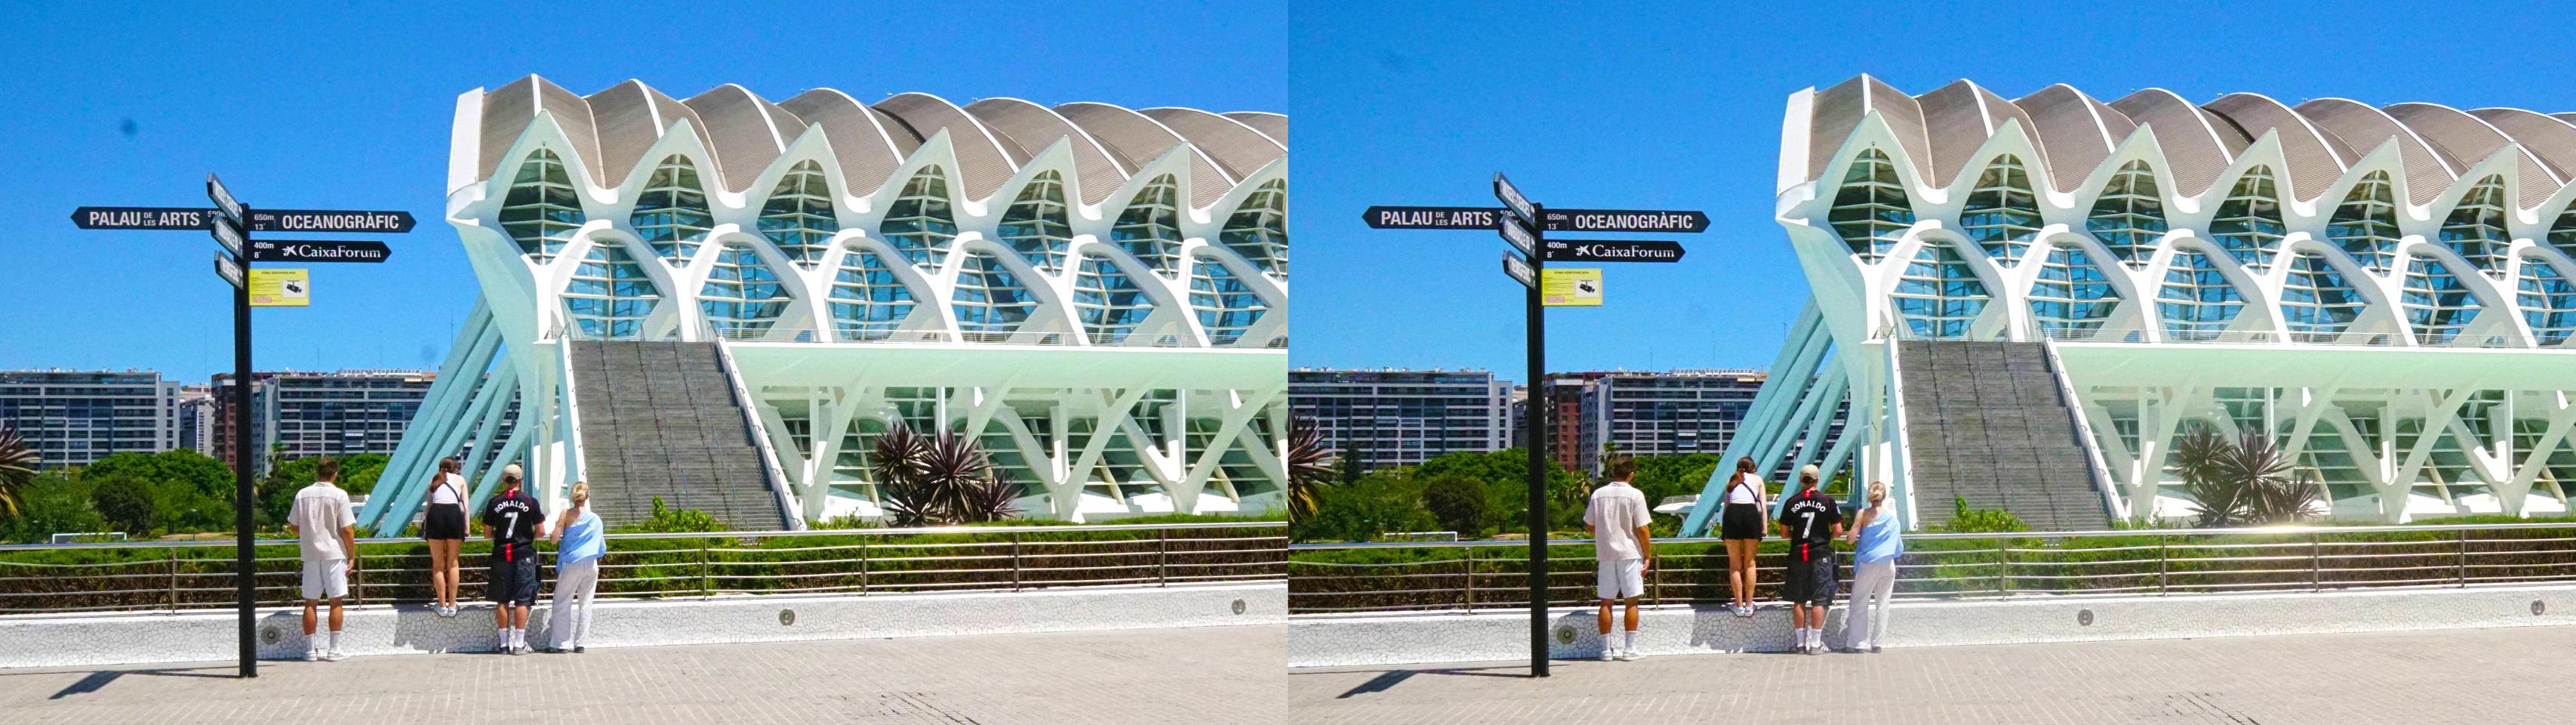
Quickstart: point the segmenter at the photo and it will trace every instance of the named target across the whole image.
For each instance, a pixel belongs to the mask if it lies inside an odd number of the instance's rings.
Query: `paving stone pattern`
[[[25,725],[164,723],[187,725],[346,723],[377,725],[484,723],[691,723],[1035,724],[1277,723],[1283,706],[1284,625],[1124,631],[607,649],[576,655],[457,654],[362,657],[335,663],[266,662],[257,680],[236,680],[232,663],[94,669],[0,670],[0,724]]]
[[[2576,692],[2539,673],[2563,672],[2576,658],[2576,627],[2527,628],[1891,649],[1881,654],[1721,654],[1656,657],[1632,662],[1558,661],[1547,680],[1527,679],[1525,663],[1398,668],[1350,668],[1295,671],[1289,677],[1291,718],[1300,725],[1686,723],[1897,725],[1913,723],[2100,724],[2426,725],[2563,722],[2576,707]]]

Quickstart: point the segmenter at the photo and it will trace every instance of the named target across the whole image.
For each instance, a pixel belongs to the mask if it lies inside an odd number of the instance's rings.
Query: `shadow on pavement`
[[[93,672],[52,695],[47,699],[58,700],[70,696],[97,692],[109,684],[126,675],[134,675],[231,679],[235,677],[226,667],[197,667],[132,670],[103,670]]]
[[[1408,669],[1387,671],[1337,696],[1337,700],[1359,695],[1387,691],[1397,684],[1421,674],[1455,676],[1518,678],[1528,678],[1526,670],[1519,667],[1465,667],[1415,670]]]

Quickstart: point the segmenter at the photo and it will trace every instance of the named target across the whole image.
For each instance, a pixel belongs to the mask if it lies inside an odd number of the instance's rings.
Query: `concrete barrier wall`
[[[2314,593],[2032,598],[2009,600],[1900,602],[1891,609],[1883,647],[1903,647],[2561,625],[2576,624],[2576,586],[2351,591]],[[1391,614],[1291,619],[1288,645],[1291,668],[1526,660],[1529,653],[1527,611],[1491,611],[1471,614]],[[1790,617],[1785,607],[1765,607],[1754,618],[1738,618],[1718,608],[1675,606],[1646,610],[1640,630],[1638,650],[1648,655],[1786,651],[1792,640]],[[1550,642],[1552,658],[1596,657],[1602,647],[1593,610],[1588,608],[1551,611]],[[1845,607],[1838,604],[1829,614],[1828,643],[1843,645]]]
[[[602,601],[593,615],[587,647],[611,647],[1268,624],[1285,621],[1285,584],[1273,584],[1055,589],[1008,593],[738,596],[700,600]],[[0,617],[0,668],[231,660],[237,656],[236,617],[229,609],[175,613]],[[455,618],[442,618],[419,606],[371,606],[348,609],[341,646],[350,655],[492,651],[497,645],[491,604],[470,605]],[[299,608],[261,610],[257,624],[262,658],[300,658],[307,649]],[[530,614],[531,645],[550,642],[551,608],[541,601]]]

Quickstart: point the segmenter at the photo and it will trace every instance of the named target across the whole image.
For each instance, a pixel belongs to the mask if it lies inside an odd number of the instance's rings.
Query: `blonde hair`
[[[589,491],[586,482],[576,482],[571,489],[569,496],[571,502],[578,506],[585,505],[589,497]]]
[[[1883,481],[1873,481],[1868,484],[1866,496],[1869,503],[1872,507],[1878,506],[1889,496],[1889,486]]]

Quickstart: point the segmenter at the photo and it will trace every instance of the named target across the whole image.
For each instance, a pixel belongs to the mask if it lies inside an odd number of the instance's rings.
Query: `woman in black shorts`
[[[428,492],[423,532],[431,554],[431,576],[433,587],[433,611],[443,617],[454,617],[458,611],[456,600],[461,574],[458,558],[462,542],[467,533],[464,506],[467,497],[458,459],[451,456],[441,460]]]
[[[1721,535],[1728,557],[1730,590],[1733,598],[1730,609],[1737,617],[1753,616],[1752,596],[1756,581],[1755,563],[1757,550],[1769,522],[1764,484],[1752,474],[1756,463],[1749,457],[1740,458],[1722,495]]]

